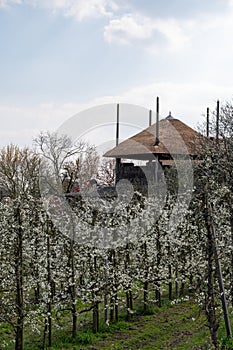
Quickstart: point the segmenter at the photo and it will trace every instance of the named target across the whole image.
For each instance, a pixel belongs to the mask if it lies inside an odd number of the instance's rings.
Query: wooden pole
[[[226,332],[228,337],[232,337],[232,332],[230,323],[228,310],[225,292],[223,279],[221,265],[219,259],[219,254],[217,245],[216,240],[216,234],[215,225],[213,221],[212,207],[210,203],[209,203],[207,190],[208,188],[208,184],[205,189],[205,196],[206,206],[208,221],[208,225],[211,236],[213,249],[214,256],[216,267],[217,272],[220,295],[224,317]]]
[[[154,146],[158,146],[159,144],[159,97],[157,97],[156,102],[156,129],[155,142]],[[158,155],[154,155],[155,161],[155,181],[157,184],[158,180],[158,168],[159,162]]]
[[[212,219],[212,215],[210,215],[211,222],[210,223],[214,247],[214,253],[216,266],[219,286],[221,299],[224,316],[225,325],[227,334],[228,337],[232,337],[232,332],[229,317],[227,304],[225,292],[223,279],[221,265],[219,259],[219,255],[216,240],[215,226]],[[212,209],[210,206],[210,210],[212,211]]]
[[[207,106],[207,113],[206,128],[206,132],[208,138],[209,136],[209,109]]]
[[[116,146],[118,146],[119,142],[119,104],[117,104],[117,117],[116,132]]]
[[[217,100],[217,104],[216,115],[216,141],[218,144],[219,140],[219,115],[220,113],[219,100]]]
[[[156,102],[156,129],[155,146],[158,146],[159,144],[159,97],[157,97]]]
[[[119,104],[117,104],[117,113],[116,130],[116,146],[118,146],[119,142]],[[116,158],[115,173],[115,185],[118,181],[119,179],[119,171],[121,159],[120,158]]]
[[[149,128],[152,124],[152,110],[149,110]],[[153,160],[149,160],[149,163],[153,162],[151,161]]]
[[[150,110],[149,113],[149,126],[153,125],[152,124],[152,110]]]

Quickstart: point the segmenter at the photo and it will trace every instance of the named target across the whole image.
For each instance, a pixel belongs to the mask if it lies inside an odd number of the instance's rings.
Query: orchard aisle
[[[132,350],[136,349],[153,350],[162,349],[160,350],[171,349],[189,350],[194,349],[211,349],[211,340],[209,337],[209,331],[205,324],[205,315],[201,313],[198,307],[193,302],[187,301],[176,304],[171,307],[166,307],[158,308],[153,315],[141,316],[135,316],[126,329],[113,333],[112,335],[101,341],[88,347],[83,347],[80,349],[99,350],[119,350],[127,349]]]

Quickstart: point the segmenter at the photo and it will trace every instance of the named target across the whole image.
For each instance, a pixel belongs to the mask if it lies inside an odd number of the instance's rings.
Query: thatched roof
[[[156,124],[153,125],[124,141],[114,148],[105,153],[104,156],[107,157],[131,159],[137,159],[146,160],[153,159],[156,154],[160,158],[169,159],[171,156],[188,154],[194,156],[198,154],[198,148],[200,148],[201,140],[203,136],[179,120],[169,117],[159,121],[159,144],[155,145]]]

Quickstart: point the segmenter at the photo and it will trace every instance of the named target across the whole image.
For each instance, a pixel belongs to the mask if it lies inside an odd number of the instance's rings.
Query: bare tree
[[[93,178],[98,178],[98,170],[100,159],[98,154],[94,146],[89,146],[91,145],[86,144],[85,151],[79,154],[78,153],[78,158],[66,162],[63,168],[63,172],[62,174],[65,191],[68,192],[77,184],[83,184],[84,182]]]
[[[37,147],[37,151],[41,155],[44,162],[44,171],[43,175],[49,182],[51,189],[54,188],[59,191],[59,189],[63,191],[68,192],[76,182],[82,183],[84,181],[96,176],[99,162],[99,157],[94,146],[91,146],[87,143],[83,141],[78,141],[73,143],[71,139],[66,135],[60,135],[56,133],[45,132],[47,133],[42,133],[34,140]],[[64,183],[64,188],[58,186]]]
[[[114,185],[115,173],[115,159],[110,159],[112,160],[107,159],[103,159],[99,167],[97,175],[97,179],[98,179],[101,185],[113,186]]]

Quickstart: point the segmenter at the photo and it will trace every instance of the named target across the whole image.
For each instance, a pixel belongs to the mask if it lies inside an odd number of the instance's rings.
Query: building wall
[[[147,195],[148,189],[148,185],[152,183],[153,184],[157,182],[161,176],[161,167],[157,165],[159,164],[156,162],[148,162],[147,165],[143,166],[136,166],[132,163],[121,163],[118,168],[118,170],[116,173],[116,182],[125,179],[131,182],[131,183],[134,187],[135,190],[140,192],[145,195]]]

